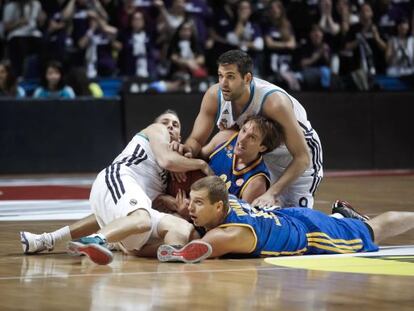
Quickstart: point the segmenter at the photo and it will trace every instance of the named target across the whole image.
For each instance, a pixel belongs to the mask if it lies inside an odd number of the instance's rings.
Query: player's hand
[[[208,164],[206,161],[205,164],[203,166],[200,170],[207,176],[211,176],[215,175],[215,173]]]
[[[266,207],[273,207],[271,206],[280,205],[277,203],[279,203],[277,199],[271,194],[268,194],[267,192],[265,193],[254,200],[251,205],[253,206]]]
[[[189,200],[186,196],[185,192],[181,189],[180,188],[176,196],[177,213],[182,217],[187,220],[190,220],[189,212],[188,208],[189,204]]]
[[[184,172],[170,172],[171,179],[176,182],[181,183],[185,182],[187,179],[186,173]]]
[[[174,141],[169,144],[169,148],[174,151],[175,151],[184,156],[188,158],[192,158],[193,157],[191,148],[187,147],[187,146],[180,143],[176,141]]]

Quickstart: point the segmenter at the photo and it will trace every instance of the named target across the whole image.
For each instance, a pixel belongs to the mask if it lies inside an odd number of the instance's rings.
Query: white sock
[[[53,240],[54,245],[55,244],[58,242],[66,242],[72,240],[71,234],[70,231],[69,226],[65,226],[53,232],[49,233]]]
[[[335,218],[339,219],[343,219],[345,217],[341,214],[339,213],[335,213],[329,216]]]

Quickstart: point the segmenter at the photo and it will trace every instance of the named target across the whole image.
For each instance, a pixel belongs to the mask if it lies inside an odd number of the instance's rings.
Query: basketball
[[[190,171],[186,172],[186,176],[187,178],[185,182],[178,183],[180,182],[173,180],[172,181],[171,174],[169,179],[168,181],[167,192],[167,194],[168,194],[175,197],[177,194],[179,189],[180,189],[184,190],[187,195],[189,194],[191,186],[194,182],[206,176],[203,172],[199,170],[194,170],[196,171]]]

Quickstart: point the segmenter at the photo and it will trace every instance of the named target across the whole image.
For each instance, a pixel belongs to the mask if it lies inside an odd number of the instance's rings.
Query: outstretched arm
[[[212,254],[209,256],[212,258],[221,256],[230,253],[245,254],[253,252],[256,245],[256,241],[253,232],[249,228],[238,226],[230,226],[232,227],[219,228],[215,228],[207,232],[201,240],[210,244],[212,248]]]

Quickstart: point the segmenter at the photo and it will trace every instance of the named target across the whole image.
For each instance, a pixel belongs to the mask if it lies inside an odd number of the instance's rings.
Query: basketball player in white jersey
[[[284,90],[266,81],[252,77],[252,61],[248,54],[239,50],[231,50],[221,55],[218,60],[218,71],[219,83],[212,86],[206,91],[202,101],[200,111],[195,121],[192,132],[184,146],[176,142],[173,148],[184,154],[191,154],[197,156],[202,146],[206,144],[215,124],[221,129],[240,127],[248,116],[259,114],[280,124],[283,129],[285,138],[284,144],[273,151],[265,155],[265,162],[271,174],[271,186],[266,193],[255,199],[252,204],[263,207],[272,206],[278,204],[284,207],[292,206],[313,207],[313,196],[323,176],[322,163],[322,150],[319,137],[307,119],[306,111],[296,99],[291,96]]]
[[[114,242],[121,241],[123,249],[132,252],[137,252],[151,240],[169,240],[171,244],[184,245],[195,234],[193,226],[183,219],[154,210],[151,206],[154,199],[165,192],[167,180],[167,171],[178,172],[184,172],[192,170],[199,170],[208,175],[212,173],[207,163],[200,159],[189,159],[170,149],[170,142],[179,141],[181,127],[180,122],[175,112],[168,110],[157,118],[154,123],[135,135],[123,151],[115,159],[112,164],[100,172],[93,184],[90,196],[90,202],[95,218],[87,217],[74,226],[77,234],[92,234],[86,231],[95,229],[94,221],[98,223],[100,228],[98,234],[83,238],[69,243],[71,252],[87,254],[97,264],[108,264],[112,259],[112,254],[105,246],[107,242]],[[21,232],[21,242],[25,253],[35,253],[45,250],[52,250],[56,240],[67,240],[74,238],[69,227],[63,227],[60,232],[48,233],[37,235],[27,232]]]

